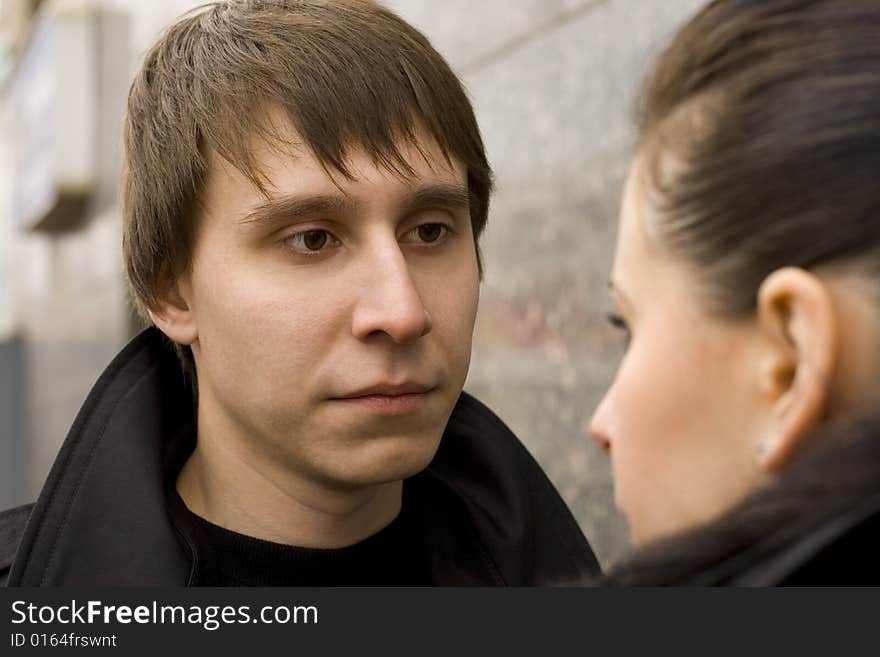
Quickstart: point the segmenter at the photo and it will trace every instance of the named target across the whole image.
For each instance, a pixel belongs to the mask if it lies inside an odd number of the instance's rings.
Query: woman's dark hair
[[[728,316],[741,316],[753,310],[762,279],[781,266],[813,267],[857,259],[867,265],[880,266],[880,4],[875,0],[716,0],[708,5],[681,30],[660,57],[643,90],[638,112],[639,150],[644,157],[646,179],[661,219],[648,228],[662,244],[695,266],[706,288],[710,310]]]

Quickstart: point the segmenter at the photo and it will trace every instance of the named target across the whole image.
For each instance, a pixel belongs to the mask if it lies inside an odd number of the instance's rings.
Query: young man
[[[153,324],[118,356],[92,390],[35,506],[8,512],[1,521],[9,585],[523,585],[574,581],[598,570],[592,552],[556,491],[516,438],[489,410],[461,391],[468,369],[481,272],[477,243],[486,221],[492,177],[471,107],[457,78],[423,36],[390,12],[368,0],[230,0],[190,13],[169,29],[149,53],[131,91],[125,129],[124,252],[134,300]]]

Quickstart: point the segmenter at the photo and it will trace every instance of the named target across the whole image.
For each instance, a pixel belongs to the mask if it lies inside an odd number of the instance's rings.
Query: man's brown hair
[[[140,315],[146,319],[148,309],[155,308],[164,291],[189,265],[195,233],[195,213],[212,151],[228,161],[265,193],[263,174],[257,168],[249,147],[256,136],[282,144],[284,138],[269,119],[268,108],[282,108],[304,144],[325,168],[351,178],[346,162],[348,149],[362,148],[387,169],[404,176],[412,172],[397,147],[401,141],[415,142],[416,126],[424,126],[447,158],[454,157],[466,165],[472,227],[476,239],[485,227],[492,184],[491,172],[471,104],[458,78],[421,33],[387,9],[370,0],[228,0],[199,7],[174,23],[148,52],[130,91],[124,127],[124,166],[122,188],[125,262],[133,300]]]

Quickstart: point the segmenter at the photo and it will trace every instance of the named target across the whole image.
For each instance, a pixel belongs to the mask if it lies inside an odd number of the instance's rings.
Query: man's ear
[[[172,283],[166,286],[165,290],[155,307],[149,309],[149,315],[154,324],[167,336],[176,343],[189,346],[193,344],[198,338],[197,322],[193,306],[192,288],[188,273],[184,273]]]
[[[790,459],[810,431],[821,419],[829,398],[829,385],[836,356],[836,316],[828,288],[818,276],[799,268],[787,267],[774,272],[763,281],[758,294],[758,316],[759,328],[768,341],[769,355],[762,370],[762,390],[771,403],[772,429],[761,439],[767,441],[760,449],[759,465],[767,471],[777,470]]]

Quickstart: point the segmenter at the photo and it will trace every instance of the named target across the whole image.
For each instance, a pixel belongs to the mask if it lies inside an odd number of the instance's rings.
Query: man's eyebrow
[[[355,212],[360,207],[356,200],[341,194],[337,195],[316,194],[318,195],[291,195],[265,201],[248,212],[239,222],[243,227],[260,226],[268,226],[326,215]],[[403,199],[402,206],[405,213],[432,206],[446,207],[456,209],[470,207],[470,196],[466,185],[436,184],[415,189]]]
[[[470,196],[468,188],[464,185],[450,184],[437,184],[422,187],[413,191],[410,197],[405,200],[404,206],[410,210],[433,206],[437,206],[455,209],[464,209],[470,207]]]
[[[260,204],[247,213],[239,223],[244,226],[265,225],[271,225],[277,223],[294,221],[334,213],[349,212],[357,208],[357,201],[342,195],[292,195],[266,201]]]

